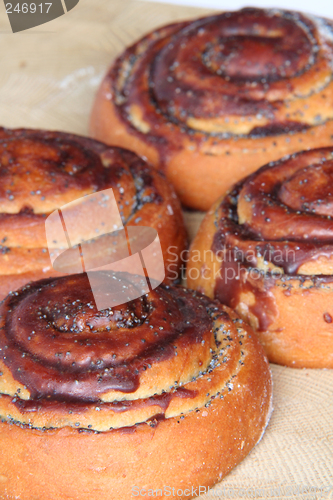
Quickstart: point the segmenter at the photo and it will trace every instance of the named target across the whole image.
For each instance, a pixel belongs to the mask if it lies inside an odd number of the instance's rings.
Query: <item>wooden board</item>
[[[88,116],[97,87],[112,59],[127,45],[151,29],[169,22],[206,14],[208,10],[132,0],[80,0],[79,5],[66,15],[48,24],[12,35],[2,1],[0,7],[1,66],[0,81],[0,124],[10,127],[37,127],[62,130],[83,134],[88,134]],[[272,365],[274,381],[274,410],[270,423],[262,440],[246,459],[209,493],[201,497],[207,500],[214,498],[275,498],[327,499],[333,496],[333,370],[298,370]],[[203,215],[193,212],[186,212],[185,217],[192,238]]]

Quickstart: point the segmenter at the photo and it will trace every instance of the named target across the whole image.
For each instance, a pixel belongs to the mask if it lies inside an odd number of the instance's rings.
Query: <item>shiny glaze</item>
[[[332,31],[332,26],[322,20],[314,20],[295,12],[247,8],[234,12],[227,12],[187,22],[172,24],[155,31],[129,48],[118,58],[107,76],[109,91],[106,98],[114,100],[117,113],[130,132],[158,149],[161,162],[165,164],[172,150],[181,150],[184,136],[189,137],[192,143],[200,146],[208,141],[212,146],[226,139],[265,137],[303,132],[314,125],[307,118],[294,120],[283,106],[285,100],[308,96],[326,87],[330,80],[327,75],[331,74],[331,61],[333,57],[333,48],[329,37],[323,42],[321,37],[321,26],[325,25],[322,33]],[[235,131],[208,131],[192,119],[225,122],[235,120]],[[148,131],[141,130],[133,119],[133,108],[140,109],[141,118]],[[248,132],[237,131],[236,120],[243,122],[252,121],[253,125]],[[309,83],[308,87],[303,87],[304,77]]]
[[[181,288],[170,288],[162,285],[152,292],[124,305],[97,312],[87,275],[81,274],[62,278],[43,280],[27,286],[9,296],[0,306],[0,356],[16,380],[25,385],[31,393],[31,399],[52,400],[68,402],[97,402],[102,394],[110,390],[115,390],[125,394],[133,392],[139,387],[141,374],[165,359],[172,361],[178,355],[175,348],[189,350],[193,344],[200,344],[211,331],[212,321],[209,310],[212,304],[208,298]],[[111,279],[109,274],[99,272],[99,280]],[[161,395],[159,405],[166,404],[167,396]],[[137,286],[132,276],[127,287]],[[122,402],[117,406],[127,405]]]
[[[290,292],[288,281],[293,280],[301,285],[309,279],[314,287],[329,285],[333,282],[333,277],[324,273],[316,276],[300,275],[298,271],[302,265],[320,258],[332,259],[333,253],[333,206],[331,201],[333,190],[333,164],[331,147],[297,154],[263,167],[236,185],[232,191],[224,198],[216,211],[216,222],[218,227],[213,239],[211,250],[223,259],[220,272],[215,285],[215,297],[234,308],[241,302],[241,294],[253,293],[253,304],[248,304],[249,312],[257,317],[260,330],[266,330],[278,315],[272,291],[278,281],[286,285],[284,292],[287,297]],[[239,220],[239,213],[243,217],[242,224]],[[279,268],[274,270],[270,264]],[[261,268],[264,262],[267,268]]]
[[[333,163],[331,159],[333,152],[332,148],[324,148],[295,155],[263,167],[253,174],[239,183],[234,188],[222,201],[217,211],[218,227],[213,239],[212,250],[216,253],[226,250],[231,252],[232,258],[251,266],[256,266],[258,257],[281,268],[288,274],[295,274],[304,263],[314,259],[320,255],[329,258],[333,255],[333,211],[328,195],[331,189],[327,184],[327,172],[331,172]],[[246,209],[250,213],[249,220],[240,224],[238,214],[240,199],[246,203]],[[287,195],[285,190],[290,189],[290,182],[295,176],[299,176],[300,180]],[[304,176],[310,176],[309,172],[316,171],[316,182],[312,175],[309,189]],[[299,200],[304,198],[303,205],[299,206]]]
[[[35,228],[44,228],[45,216],[62,205],[85,195],[112,187],[125,224],[145,204],[162,202],[149,168],[145,162],[132,152],[118,148],[111,148],[99,142],[86,138],[64,133],[22,129],[12,130],[0,128],[0,175],[1,179],[0,194],[0,240],[3,240],[6,248],[10,248],[10,230],[14,224],[19,226],[18,230],[31,235]],[[130,197],[126,204],[126,197]]]
[[[139,409],[150,405],[155,406],[155,405],[159,406],[162,412],[158,415],[164,415],[173,398],[195,398],[197,394],[197,391],[187,389],[183,387],[179,387],[176,391],[153,396],[142,400],[119,401],[108,403],[98,402],[99,411],[110,411],[118,413],[126,412],[130,409]],[[91,408],[96,407],[96,402],[85,402],[75,401],[75,403],[66,401],[48,400],[23,400],[15,397],[12,401],[22,414],[41,410],[52,411],[53,414],[57,412],[60,414],[67,413],[74,411],[76,413],[83,413]]]

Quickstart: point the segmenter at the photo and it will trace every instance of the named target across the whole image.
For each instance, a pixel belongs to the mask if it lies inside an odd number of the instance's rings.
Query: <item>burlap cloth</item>
[[[144,2],[137,0],[80,0],[79,4],[69,13],[45,25],[20,33],[12,34],[6,17],[4,3],[0,4],[1,67],[0,74],[0,124],[10,127],[37,127],[69,131],[84,134],[88,132],[88,117],[95,92],[102,77],[111,61],[123,48],[146,32],[165,23],[206,14],[208,10]],[[201,496],[206,500],[213,498],[300,498],[304,499],[333,498],[333,370],[298,370],[272,365],[274,384],[274,412],[263,439],[243,462],[209,493]],[[192,238],[203,215],[188,211],[185,216]]]

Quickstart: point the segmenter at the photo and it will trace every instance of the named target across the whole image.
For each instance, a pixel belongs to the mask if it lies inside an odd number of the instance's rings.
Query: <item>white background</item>
[[[244,7],[275,7],[301,11],[319,15],[326,17],[333,18],[333,0],[246,0],[233,0],[232,2],[229,0],[149,0],[152,1],[163,1],[163,3],[169,3],[210,8],[215,8],[219,10],[233,10]]]

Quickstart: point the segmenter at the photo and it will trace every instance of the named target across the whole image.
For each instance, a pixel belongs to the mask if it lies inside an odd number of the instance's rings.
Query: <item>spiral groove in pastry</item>
[[[176,254],[185,248],[186,236],[179,204],[172,189],[159,174],[144,161],[132,152],[110,147],[93,140],[65,133],[33,130],[14,130],[0,129],[0,172],[1,178],[0,197],[0,276],[1,274],[0,299],[4,298],[8,292],[29,281],[57,274],[52,267],[47,245],[55,258],[60,250],[59,241],[46,241],[45,222],[48,215],[57,209],[85,196],[112,188],[118,206],[122,224],[133,226],[150,226],[158,231],[166,265],[168,265],[168,246],[175,245]],[[66,211],[66,220],[86,237],[87,227],[99,226],[99,220],[94,221],[97,212],[92,206],[83,225],[74,206]],[[175,275],[179,264],[178,260],[173,270]],[[91,237],[96,237],[95,230]]]
[[[136,424],[163,413],[167,419],[201,408],[230,389],[233,380],[246,362],[246,347],[248,331],[232,314],[207,298],[182,288],[171,288],[163,286],[127,304],[101,311],[97,310],[87,276],[83,274],[46,280],[29,285],[8,297],[1,306],[0,324],[1,368],[0,386],[1,398],[1,417],[40,428],[49,427],[77,426],[102,431]],[[116,274],[100,273],[98,279],[119,281]],[[142,278],[137,277],[133,285],[133,279],[128,281],[128,287],[141,285]]]
[[[333,185],[333,148],[324,148],[299,153],[263,167],[236,185],[223,199],[218,201],[209,213],[201,231],[208,233],[206,241],[200,245],[198,236],[192,247],[192,260],[196,252],[203,256],[203,247],[209,246],[214,256],[213,260],[198,258],[199,263],[192,262],[188,272],[190,286],[208,292],[237,310],[258,332],[271,360],[292,366],[333,367],[333,333],[331,324],[333,279],[333,211],[332,207]],[[208,279],[203,278],[205,272]]]
[[[91,130],[94,137],[126,147],[130,144],[133,150],[148,157],[158,167],[164,169],[176,188],[182,202],[194,208],[208,210],[212,202],[235,182],[264,164],[308,147],[328,146],[333,140],[333,85],[332,78],[333,56],[333,33],[331,21],[284,10],[247,8],[239,11],[229,12],[163,27],[149,34],[124,52],[114,63],[101,86],[92,112]]]

